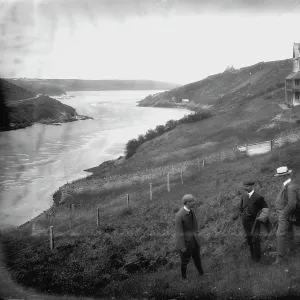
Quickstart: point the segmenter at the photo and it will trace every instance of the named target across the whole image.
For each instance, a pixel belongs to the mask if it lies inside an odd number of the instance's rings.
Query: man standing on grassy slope
[[[267,227],[269,212],[268,206],[263,197],[258,193],[254,189],[255,181],[245,181],[243,184],[246,192],[242,196],[239,208],[240,212],[242,216],[242,223],[246,236],[247,241],[251,254],[251,258],[253,262],[259,262],[261,254],[260,242],[261,242],[260,236],[263,230],[267,230]]]
[[[275,207],[278,217],[278,226],[276,234],[277,242],[277,256],[275,261],[273,265],[281,264],[285,255],[287,246],[289,246],[290,250],[293,250],[294,244],[294,236],[293,225],[299,225],[299,217],[297,218],[299,212],[300,206],[300,197],[299,186],[290,178],[292,170],[290,170],[285,166],[277,168],[276,176],[282,183],[282,187],[276,199],[275,203]]]
[[[183,206],[176,215],[175,219],[176,241],[176,249],[179,253],[181,261],[181,274],[183,279],[187,279],[186,274],[187,266],[192,256],[193,259],[200,276],[204,274],[201,263],[200,252],[200,241],[198,235],[198,226],[197,222],[196,217],[192,209],[195,205],[196,198],[192,194],[187,194],[182,198]]]

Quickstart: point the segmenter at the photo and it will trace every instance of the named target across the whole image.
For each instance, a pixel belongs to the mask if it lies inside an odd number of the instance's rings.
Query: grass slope
[[[20,100],[30,98],[37,96],[35,92],[29,91],[24,88],[11,83],[6,80],[0,78],[0,90],[2,101],[4,101],[5,100],[8,104],[11,100],[12,101]]]
[[[45,80],[25,79],[6,79],[10,82],[27,90],[35,92],[37,94],[49,95],[49,96],[66,94],[66,92],[58,86],[50,83]]]
[[[269,62],[263,62],[236,70],[230,70],[214,75],[208,77],[200,81],[194,82],[166,92],[151,95],[140,101],[140,106],[166,106],[164,107],[177,106],[185,97],[191,101],[187,106],[194,109],[208,105],[218,105],[215,107],[219,108],[225,104],[239,100],[249,99],[263,95],[276,90],[284,88],[285,77],[292,72],[292,60],[285,60]]]
[[[228,151],[237,146],[245,144],[268,140],[274,138],[280,133],[298,126],[300,115],[300,108],[296,107],[292,109],[284,110],[278,105],[284,103],[284,98],[281,93],[274,91],[262,96],[251,99],[238,99],[226,112],[214,110],[214,115],[210,118],[191,124],[178,125],[175,129],[141,145],[137,150],[134,156],[124,162],[110,166],[109,171],[105,170],[102,165],[88,170],[93,173],[105,176],[109,176],[112,174],[121,174],[143,169],[156,167],[167,164],[172,164],[199,157],[203,157],[219,151]]]
[[[172,89],[179,86],[178,84],[149,80],[96,80],[74,79],[17,79],[17,82],[31,89],[42,91],[44,89],[51,90],[52,88],[53,92],[65,91],[69,91],[104,90],[165,90]]]
[[[285,265],[275,268],[270,265],[275,255],[275,231],[276,219],[273,213],[274,200],[279,188],[273,175],[275,168],[281,165],[289,165],[297,175],[300,169],[299,138],[299,108],[284,110],[279,106],[285,102],[282,87],[264,90],[251,97],[244,96],[239,91],[215,103],[214,114],[211,118],[191,124],[183,124],[140,146],[132,157],[109,162],[92,169],[93,174],[87,178],[68,183],[56,191],[53,198],[55,205],[48,211],[17,229],[4,235],[6,262],[17,282],[44,292],[65,293],[88,296],[145,299],[189,299],[207,295],[213,298],[236,297],[259,297],[298,293],[300,289],[299,280],[300,257],[297,253],[291,254],[290,259]],[[264,243],[262,265],[252,265],[248,259],[248,249],[243,246],[244,238],[240,223],[231,219],[241,195],[240,183],[250,177],[258,180],[257,188],[266,198],[272,210],[271,221],[275,225],[268,241]],[[180,206],[180,199],[186,193],[194,193],[200,200],[196,208],[200,225],[202,241],[201,251],[206,276],[201,279],[197,278],[193,266],[189,267],[190,282],[182,283],[179,277],[179,259],[174,251],[174,217]],[[276,138],[275,149],[271,154],[254,157],[246,157],[234,149],[241,144],[267,140]],[[48,248],[48,229],[50,225],[54,226],[56,248],[52,253]],[[205,159],[207,165],[199,171],[196,158]],[[170,172],[171,192],[166,191],[166,174]],[[265,82],[277,75],[269,71],[261,78]],[[96,208],[100,208],[100,227],[96,227]],[[149,182],[153,184],[153,200],[149,199]],[[183,169],[185,184],[181,184],[180,173]],[[130,194],[130,208],[126,202],[126,194]],[[74,212],[68,208],[70,204],[74,205]],[[273,70],[272,62],[267,64]],[[288,140],[294,144],[288,145]]]
[[[237,297],[260,297],[298,294],[300,290],[300,257],[297,252],[290,255],[290,259],[280,267],[271,266],[275,253],[275,232],[276,218],[274,214],[274,200],[280,187],[273,176],[275,168],[281,165],[289,165],[297,175],[300,170],[299,142],[273,151],[273,153],[256,157],[237,157],[210,164],[199,172],[196,163],[184,167],[184,185],[181,184],[179,170],[174,167],[171,173],[171,192],[167,193],[165,181],[167,168],[159,168],[127,175],[127,180],[123,177],[106,180],[91,175],[90,179],[68,184],[65,192],[73,193],[68,200],[76,204],[73,214],[67,207],[55,208],[34,220],[34,236],[23,238],[32,234],[33,222],[27,223],[17,230],[11,231],[4,244],[6,260],[13,278],[19,283],[43,292],[64,293],[89,296],[143,299],[190,299],[205,295],[212,298]],[[263,194],[272,210],[271,219],[274,226],[268,240],[263,245],[263,258],[261,264],[255,266],[250,263],[248,250],[243,244],[244,238],[240,222],[230,219],[240,199],[241,182],[249,177],[256,178],[258,191]],[[202,243],[201,252],[206,275],[200,279],[196,276],[196,271],[191,263],[188,270],[189,281],[182,284],[179,274],[179,259],[174,251],[174,217],[180,206],[180,198],[186,193],[193,193],[200,199],[195,209],[198,217]],[[47,228],[50,224],[54,226],[56,248],[52,253],[49,249]],[[153,182],[154,199],[149,200],[148,189],[138,192],[134,192],[148,187],[149,181]],[[101,227],[96,227],[96,207],[100,208]],[[127,207],[125,193],[131,193],[131,207]],[[298,174],[296,180],[300,179]]]

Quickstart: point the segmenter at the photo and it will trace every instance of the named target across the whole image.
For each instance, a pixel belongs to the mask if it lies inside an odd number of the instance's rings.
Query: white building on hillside
[[[291,74],[286,77],[285,82],[285,98],[286,102],[292,106],[300,105],[300,43],[294,43],[293,50],[293,70]]]

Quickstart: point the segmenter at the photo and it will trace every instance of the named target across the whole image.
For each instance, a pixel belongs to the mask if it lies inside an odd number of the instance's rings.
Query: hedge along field
[[[186,115],[182,118],[178,120],[170,120],[164,125],[159,125],[153,130],[154,129],[150,129],[143,135],[139,135],[137,139],[133,139],[128,141],[125,147],[125,157],[128,158],[134,155],[134,154],[139,146],[146,142],[151,140],[175,128],[177,125],[198,122],[209,118],[213,115],[211,111],[207,110],[201,110],[203,111],[198,111],[193,113],[193,114]]]
[[[132,198],[128,207],[124,193],[103,201],[99,200],[89,205],[75,207],[74,211],[60,207],[48,219],[43,215],[19,229],[24,231],[23,240],[11,234],[4,234],[7,265],[13,277],[17,282],[44,292],[103,297],[143,298],[170,299],[175,297],[179,299],[193,298],[205,294],[213,298],[257,296],[262,297],[281,293],[294,294],[300,291],[299,278],[300,257],[295,253],[284,266],[275,268],[270,265],[275,257],[275,241],[274,236],[276,220],[273,214],[273,203],[279,188],[274,173],[279,164],[292,166],[295,172],[299,171],[300,162],[299,143],[295,143],[262,156],[252,157],[242,157],[229,161],[208,164],[199,172],[197,164],[191,168],[182,185],[180,175],[170,183],[170,192],[167,192],[165,183],[154,187],[152,200],[149,199],[149,190],[143,190]],[[274,226],[268,241],[263,244],[263,257],[261,265],[250,265],[248,248],[243,246],[244,237],[240,222],[230,219],[240,199],[241,182],[249,177],[257,179],[257,188],[265,197],[272,210],[271,219]],[[199,279],[192,265],[187,270],[190,281],[184,284],[180,281],[179,270],[179,259],[174,250],[174,217],[181,205],[180,200],[185,193],[192,193],[199,199],[195,211],[198,217],[202,244],[201,253],[206,274],[203,278]],[[53,226],[55,248],[50,251],[48,231],[37,231],[42,225]],[[100,226],[96,226],[96,207],[100,207]],[[30,236],[33,223],[35,223],[36,235]]]

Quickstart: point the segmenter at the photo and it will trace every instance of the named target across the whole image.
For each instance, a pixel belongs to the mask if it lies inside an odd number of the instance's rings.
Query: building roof
[[[290,74],[284,79],[288,79],[286,80],[291,79],[300,79],[300,72],[294,72]]]

